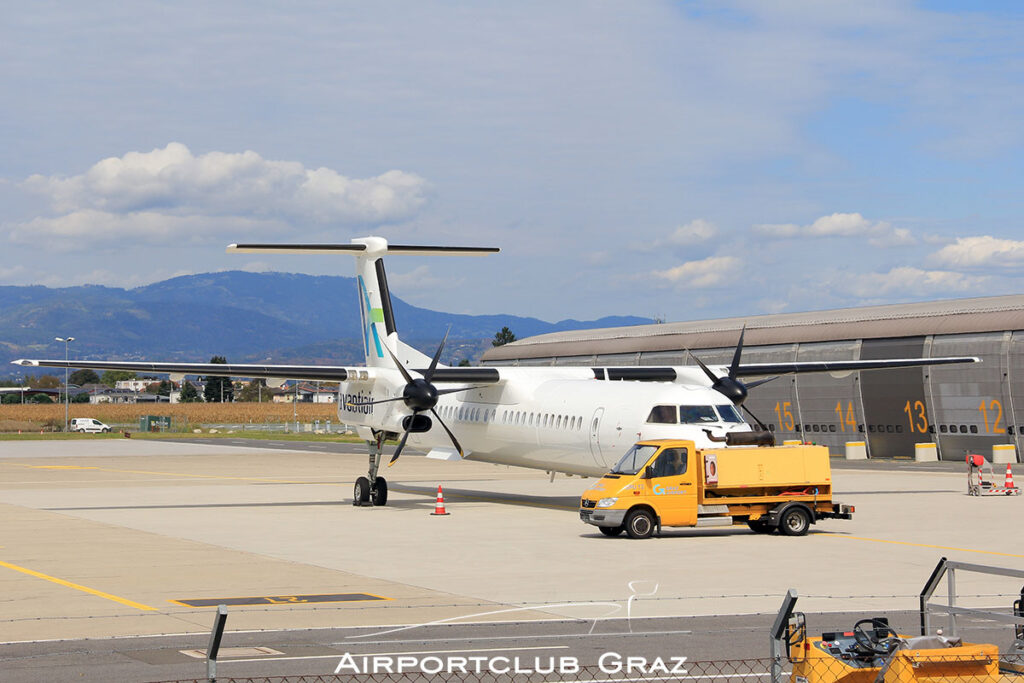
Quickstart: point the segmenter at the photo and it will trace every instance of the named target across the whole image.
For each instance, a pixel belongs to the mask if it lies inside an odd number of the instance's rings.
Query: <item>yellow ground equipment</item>
[[[956,572],[969,572],[1024,579],[1024,571],[1020,570],[949,561],[942,557],[921,592],[919,613],[922,635],[914,637],[898,634],[884,617],[861,618],[847,631],[823,631],[819,637],[808,636],[805,614],[793,611],[797,600],[796,590],[790,589],[777,616],[771,632],[771,683],[832,683],[1016,683],[1024,683],[1024,591],[1013,604],[1012,615],[1000,609],[971,608],[956,604],[955,577]],[[969,616],[975,621],[989,621],[1013,624],[1015,641],[1002,654],[996,644],[965,643],[958,634],[957,615]],[[949,604],[929,602],[943,577],[948,581]],[[932,626],[932,613],[945,613],[950,618],[946,633]],[[783,657],[792,665],[787,678]]]
[[[833,503],[831,474],[828,449],[821,446],[745,447],[698,449],[692,440],[652,440],[636,443],[607,475],[581,496],[580,517],[583,522],[597,526],[606,536],[616,536],[624,532],[632,538],[647,538],[662,527],[716,527],[744,524],[757,533],[770,534],[777,530],[786,535],[799,536],[806,534],[812,524],[824,518],[852,519],[853,506]]]
[[[917,681],[953,681],[965,683],[996,683],[1000,679],[998,646],[990,644],[965,644],[958,638],[946,638],[939,636],[906,637],[893,632],[884,616],[856,621],[851,631],[824,632],[821,637],[807,638],[805,626],[801,625],[798,632],[791,633],[789,656],[792,666],[791,683],[911,683]]]

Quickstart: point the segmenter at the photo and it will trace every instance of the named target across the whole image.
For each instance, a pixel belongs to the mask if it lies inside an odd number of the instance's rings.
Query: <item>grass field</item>
[[[218,423],[251,423],[256,424],[290,422],[293,418],[293,404],[272,403],[251,403],[131,404],[70,404],[68,416],[94,418],[108,424],[138,424],[139,417],[146,415],[172,416],[175,428],[187,429],[191,425]],[[59,429],[64,425],[64,404],[7,404],[0,406],[0,432],[33,431]],[[306,423],[316,421],[337,420],[336,404],[299,403],[295,407],[298,421]]]

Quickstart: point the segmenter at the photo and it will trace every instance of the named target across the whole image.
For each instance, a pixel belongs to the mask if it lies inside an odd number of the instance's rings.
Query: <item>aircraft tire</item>
[[[610,537],[615,537],[621,534],[624,530],[623,526],[616,526],[612,527],[606,526],[599,526],[598,528],[603,535]]]
[[[364,477],[359,477],[354,484],[353,503],[354,506],[360,506],[368,504],[370,501],[370,484],[368,478]]]
[[[640,508],[630,511],[627,515],[623,525],[628,536],[633,539],[643,539],[650,538],[654,532],[655,524],[654,516],[647,510]]]
[[[382,477],[377,477],[373,484],[370,485],[370,499],[374,507],[375,506],[386,506],[388,495],[388,489],[386,480]]]
[[[807,534],[810,527],[811,520],[808,511],[802,507],[794,505],[786,509],[779,518],[779,529],[784,535],[791,536],[802,536]]]

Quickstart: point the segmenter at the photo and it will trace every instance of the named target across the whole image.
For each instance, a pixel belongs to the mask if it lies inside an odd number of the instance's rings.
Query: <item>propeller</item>
[[[422,378],[413,378],[387,345],[383,345],[406,382],[401,396],[374,401],[346,403],[351,406],[367,406],[403,400],[413,413],[395,451],[388,464],[389,467],[397,461],[405,445],[415,423],[415,419],[418,414],[429,411],[445,431],[461,457],[464,457],[464,451],[457,439],[435,410],[439,396],[479,388],[474,386],[439,390],[431,382],[450,331],[449,327]]]
[[[745,383],[736,378],[741,359],[745,329],[745,324],[741,329],[739,339],[727,375],[720,377],[716,376],[703,362],[687,349],[687,353],[700,367],[712,382],[712,388],[726,396],[734,405],[738,406],[753,418],[767,432],[767,428],[762,421],[747,408],[743,404],[748,395],[748,390],[776,379],[776,376]]]

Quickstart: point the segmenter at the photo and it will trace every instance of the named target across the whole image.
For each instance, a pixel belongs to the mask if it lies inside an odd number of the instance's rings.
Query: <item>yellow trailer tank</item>
[[[824,518],[851,519],[854,507],[832,503],[832,486],[828,449],[819,446],[739,447],[698,450],[693,441],[677,440],[641,441],[633,446],[612,470],[581,497],[580,520],[598,527],[605,535],[615,536],[624,532],[633,538],[646,538],[662,527],[747,525],[757,533],[772,533],[777,530],[788,535],[805,535],[811,525]]]

